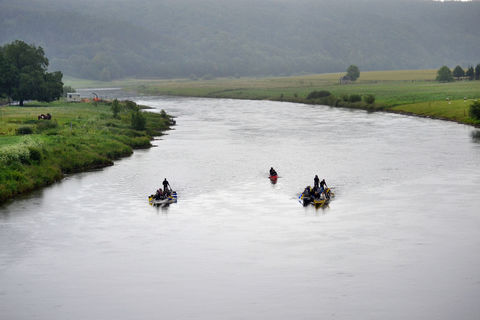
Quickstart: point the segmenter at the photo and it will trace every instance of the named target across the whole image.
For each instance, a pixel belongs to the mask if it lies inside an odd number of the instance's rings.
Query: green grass
[[[124,105],[119,118],[114,118],[108,104],[73,103],[55,102],[48,104],[38,104],[21,107],[2,107],[2,117],[0,117],[0,203],[19,194],[30,191],[49,184],[62,178],[64,174],[78,172],[100,167],[111,165],[115,159],[132,154],[132,149],[149,147],[152,136],[159,135],[169,128],[170,117],[152,113],[143,113],[147,120],[145,130],[139,131],[132,129],[130,121],[131,117],[130,113]],[[17,129],[26,126],[32,128],[32,134],[24,135],[17,135]],[[37,120],[40,113],[52,115],[52,120]]]
[[[341,86],[336,80],[319,77],[299,77],[284,79],[225,79],[199,82],[193,81],[156,83],[144,88],[140,86],[132,89],[136,89],[148,94],[156,94],[226,98],[279,100],[282,95],[285,99],[304,98],[313,90],[327,90],[338,96],[353,94],[374,94],[377,102],[389,107],[404,104],[426,101],[445,100],[445,98],[458,99],[465,97],[476,98],[480,97],[480,81],[466,81],[450,83],[439,83],[434,81],[416,80],[367,80],[361,79],[355,83]],[[412,74],[412,78],[418,77]],[[373,78],[369,75],[368,79]]]
[[[339,79],[345,73],[315,74],[286,77],[264,78],[226,78],[196,81],[187,79],[163,80],[147,79],[149,80],[127,79],[101,84],[105,86],[111,86],[120,87],[150,95],[167,95],[260,100],[280,100],[304,103],[316,103],[306,100],[307,95],[314,90],[328,90],[337,97],[354,94],[366,95],[371,94],[377,98],[374,107],[363,104],[339,105],[345,107],[387,110],[391,109],[398,112],[397,106],[409,105],[423,103],[434,105],[436,101],[442,102],[448,98],[453,101],[458,100],[480,98],[480,81],[460,81],[449,83],[441,83],[434,81],[436,74],[436,70],[398,70],[394,71],[379,71],[361,72],[360,78],[354,83],[345,85],[339,84]],[[460,117],[448,108],[455,108],[455,105],[448,105],[446,109],[434,112],[432,116],[471,124],[476,122],[468,118]],[[96,86],[100,83],[72,79],[68,84],[75,87],[79,84],[86,86]],[[412,115],[416,113],[416,108],[410,107]],[[423,106],[417,113],[423,115]],[[463,106],[459,112],[463,113]]]
[[[457,122],[474,125],[480,125],[480,120],[474,120],[469,117],[469,108],[473,101],[471,100],[465,100],[446,101],[438,101],[417,103],[398,106],[391,108],[392,111],[400,112],[422,116],[455,121]]]

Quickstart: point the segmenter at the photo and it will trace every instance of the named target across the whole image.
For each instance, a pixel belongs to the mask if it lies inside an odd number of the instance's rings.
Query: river
[[[0,319],[386,319],[480,319],[480,143],[471,137],[475,128],[454,123],[385,113],[374,113],[277,102],[184,98],[135,97],[136,102],[176,115],[177,127],[154,141],[156,147],[139,151],[102,170],[69,176],[61,182],[0,207]],[[296,198],[306,185],[312,185],[315,173],[325,180],[337,195],[327,209],[303,208]],[[160,186],[165,177],[179,194],[179,201],[167,208],[154,208],[147,203],[147,196]],[[275,186],[266,178],[272,165],[280,175]]]

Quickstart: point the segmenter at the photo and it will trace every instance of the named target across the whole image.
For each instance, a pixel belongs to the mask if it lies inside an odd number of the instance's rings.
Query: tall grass
[[[169,128],[171,119],[167,114],[143,113],[147,120],[145,130],[138,131],[131,128],[130,119],[130,111],[124,106],[118,118],[114,118],[108,104],[69,104],[61,102],[56,103],[31,105],[26,107],[12,107],[2,108],[3,116],[0,121],[0,203],[18,194],[24,193],[49,184],[62,178],[64,174],[78,172],[111,165],[115,159],[132,154],[132,149],[149,147],[152,135],[159,135]],[[33,135],[14,135],[19,132],[18,128],[27,125],[32,127]],[[53,120],[38,120],[37,116],[42,113],[49,113],[53,115]]]

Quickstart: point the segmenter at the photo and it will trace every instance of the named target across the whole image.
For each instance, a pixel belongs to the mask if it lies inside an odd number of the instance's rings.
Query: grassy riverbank
[[[146,120],[145,130],[133,130],[131,122],[132,114],[136,111],[122,103],[118,117],[114,118],[109,103],[75,103],[55,102],[48,104],[33,104],[22,107],[0,107],[0,203],[19,194],[34,190],[60,180],[65,174],[79,172],[112,165],[114,160],[131,154],[135,148],[146,148],[151,146],[150,141],[153,136],[160,135],[169,128],[171,119],[167,114],[142,113]],[[38,120],[38,115],[48,113],[52,115],[52,120]]]
[[[464,115],[466,105],[471,104],[471,100],[480,98],[480,81],[459,81],[448,83],[435,82],[436,70],[400,70],[398,71],[383,71],[361,72],[360,78],[354,83],[343,85],[338,82],[343,73],[320,74],[270,78],[227,78],[208,80],[191,80],[187,79],[167,80],[149,80],[127,79],[110,83],[103,83],[103,86],[120,87],[148,95],[164,95],[243,99],[285,101],[315,104],[325,103],[325,101],[314,101],[306,99],[309,93],[320,90],[326,90],[330,92],[336,97],[338,102],[331,100],[335,106],[365,109],[372,111],[377,110],[408,113],[414,115],[427,116],[470,124],[479,125],[480,123],[468,117],[468,108]],[[369,105],[362,103],[344,103],[342,98],[351,95],[375,95],[375,104]],[[69,79],[67,83],[76,87],[100,86],[100,83],[81,80]],[[451,105],[445,102],[448,97],[452,101]],[[467,102],[463,103],[466,96]]]

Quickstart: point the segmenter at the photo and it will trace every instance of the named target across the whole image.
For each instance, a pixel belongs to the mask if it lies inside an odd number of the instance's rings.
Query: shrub
[[[117,99],[115,99],[112,103],[111,108],[113,115],[114,118],[118,118],[119,117],[118,114],[120,111],[120,107],[119,103]]]
[[[32,127],[28,126],[22,126],[24,127],[19,127],[16,131],[17,134],[20,135],[32,134],[33,132],[33,131]]]
[[[34,161],[41,161],[42,157],[42,153],[40,149],[31,147],[29,149],[30,159]]]
[[[125,108],[129,111],[137,111],[139,109],[136,103],[132,101],[128,100],[126,100],[125,103]]]
[[[356,94],[351,94],[349,97],[348,101],[352,103],[356,102],[360,102],[362,99],[360,95]]]
[[[475,103],[474,101],[470,107],[469,112],[470,117],[477,120],[480,120],[480,101],[475,101]]]
[[[167,118],[168,117],[167,114],[163,108],[160,113],[160,116],[163,118]]]
[[[316,99],[329,96],[332,94],[328,91],[324,90],[319,90],[321,91],[312,91],[312,92],[308,94],[307,99],[311,100],[312,99]]]
[[[375,101],[375,96],[371,94],[368,94],[363,97],[365,103],[369,104],[373,104]]]
[[[112,121],[109,121],[105,123],[105,126],[108,127],[115,127],[115,128],[119,126],[114,122]]]
[[[138,130],[145,130],[146,126],[146,119],[144,115],[141,112],[137,111],[136,112],[132,112],[131,117],[131,125],[133,129]]]
[[[37,131],[41,132],[42,131],[49,129],[53,129],[58,127],[58,124],[56,120],[47,120],[43,121],[37,122]]]

